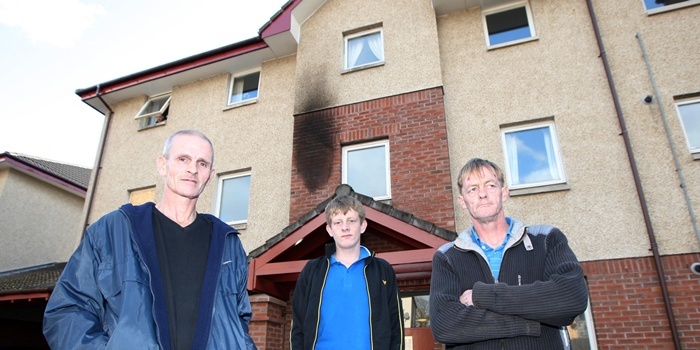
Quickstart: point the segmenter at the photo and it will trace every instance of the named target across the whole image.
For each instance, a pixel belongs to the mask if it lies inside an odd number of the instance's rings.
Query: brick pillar
[[[249,333],[259,350],[276,350],[283,349],[285,335],[289,330],[285,328],[285,314],[286,302],[265,294],[250,295],[250,301],[253,315],[249,327]]]

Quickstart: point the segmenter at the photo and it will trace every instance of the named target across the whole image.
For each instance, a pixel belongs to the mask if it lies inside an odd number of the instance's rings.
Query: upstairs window
[[[667,10],[671,10],[684,7],[700,4],[700,0],[643,0],[644,6],[647,11],[656,12],[662,12]],[[657,10],[659,11],[652,11]]]
[[[536,36],[529,5],[522,2],[517,4],[490,10],[483,12],[483,20],[487,43],[487,47],[498,47],[528,41]]]
[[[502,129],[502,137],[505,159],[505,166],[508,188],[515,189],[565,183],[564,172],[555,129],[553,122],[541,122],[523,126],[511,127]]]
[[[345,36],[345,60],[344,69],[352,69],[366,66],[370,66],[384,61],[383,34],[382,29],[377,29]]]
[[[259,88],[260,72],[259,71],[234,77],[231,84],[228,105],[243,103],[247,101],[253,101],[257,100]]]
[[[244,173],[237,173],[219,177],[217,199],[217,214],[220,219],[230,225],[239,225],[247,223],[248,217],[248,212],[250,196],[250,189],[251,175],[248,171]]]
[[[355,192],[363,194],[372,197],[376,200],[386,200],[391,198],[390,174],[389,153],[389,140],[385,140],[375,142],[343,147],[342,168],[342,182],[351,186]]]
[[[685,101],[676,103],[676,105],[690,153],[696,155],[700,156],[700,99]]]
[[[146,128],[152,126],[165,124],[168,114],[171,97],[170,93],[150,97],[135,117],[135,119],[140,120],[140,129]]]

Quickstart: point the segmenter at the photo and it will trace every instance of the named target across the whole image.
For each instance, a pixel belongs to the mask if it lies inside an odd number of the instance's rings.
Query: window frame
[[[215,207],[214,213],[217,218],[219,218],[227,224],[238,229],[245,229],[250,216],[250,210],[251,188],[248,189],[248,208],[246,214],[246,218],[242,220],[225,221],[221,218],[221,214],[223,195],[224,181],[237,178],[249,177],[250,186],[252,186],[252,173],[249,169],[248,171],[242,171],[219,175],[217,179],[217,187]]]
[[[167,121],[167,118],[159,122],[156,120],[161,116],[168,111],[169,107],[172,97],[172,92],[167,92],[159,94],[150,96],[146,101],[134,118],[136,120],[140,120],[139,128],[142,129],[160,125],[164,125]],[[158,100],[163,98],[167,97],[166,101],[160,109],[154,112],[144,113],[148,108],[153,101]],[[154,120],[156,121],[150,124],[150,120]]]
[[[671,11],[696,5],[700,5],[700,0],[690,0],[679,3],[668,5],[650,9],[647,8],[646,0],[640,0],[645,11],[647,15],[652,15],[665,12]]]
[[[548,119],[535,121],[524,123],[519,123],[515,125],[501,126],[501,140],[504,159],[504,168],[507,186],[511,192],[511,194],[537,193],[542,191],[534,191],[531,189],[545,189],[544,191],[568,189],[566,173],[564,168],[563,159],[555,124],[553,119]],[[509,162],[508,143],[506,138],[506,134],[542,128],[547,127],[550,133],[552,150],[556,163],[559,179],[527,183],[513,184],[513,171]],[[518,190],[524,190],[519,193]]]
[[[597,336],[595,331],[594,318],[593,320],[591,305],[589,296],[587,303],[587,308],[583,313],[578,315],[575,319],[582,317],[585,322],[585,326],[588,341],[589,349],[593,350],[598,349],[597,342]],[[576,338],[571,338],[571,329],[573,325],[566,326],[569,334],[570,341]]]
[[[386,184],[385,182],[386,195],[373,197],[374,200],[378,201],[389,200],[392,198],[391,189],[391,175],[390,152],[390,143],[388,139],[382,140],[360,143],[344,146],[342,148],[342,183],[352,186],[351,184],[348,184],[348,171],[347,156],[349,152],[372,148],[380,146],[384,147],[385,166]],[[371,194],[361,193],[365,195],[369,195]]]
[[[351,71],[363,69],[377,66],[385,64],[385,58],[386,54],[385,50],[384,39],[383,26],[373,28],[350,33],[344,35],[343,39],[344,43],[343,52],[343,71]],[[348,60],[348,52],[349,54],[348,46],[349,42],[355,39],[360,38],[366,36],[372,35],[378,33],[381,40],[382,48],[382,57],[380,57],[378,61],[363,64],[350,67]]]
[[[700,97],[696,97],[694,98],[687,99],[676,101],[674,104],[681,126],[686,142],[687,149],[694,159],[700,159],[700,134],[697,137],[698,146],[694,147],[692,146],[688,131],[686,128],[685,122],[683,116],[679,107],[685,105],[692,105],[697,104],[700,109]],[[697,117],[700,118],[700,116]]]
[[[417,291],[415,292],[401,293],[400,298],[404,312],[404,329],[430,328],[431,324],[430,310],[428,306],[431,296],[429,291]],[[420,308],[418,309],[413,306],[418,304],[415,299],[420,299],[425,297],[426,309]],[[428,318],[418,318],[417,315],[419,314],[416,310],[425,311],[425,316]],[[415,327],[412,327],[414,323],[419,324]],[[422,326],[421,323],[425,323]]]
[[[506,5],[490,8],[482,10],[482,22],[487,49],[494,49],[523,43],[531,41],[538,40],[537,34],[529,1],[516,1],[518,2],[513,2]],[[525,8],[528,23],[528,27],[530,31],[530,36],[528,37],[500,43],[496,44],[491,44],[491,40],[489,31],[487,18],[488,16],[516,9],[521,7]]]
[[[255,69],[241,72],[235,74],[231,74],[228,90],[227,99],[227,107],[235,107],[255,103],[258,101],[260,94],[260,82],[262,76],[260,67]],[[256,73],[258,74],[258,80],[257,93],[255,97],[239,100],[241,101],[231,102],[233,95],[233,91],[236,80],[237,79],[246,77]]]

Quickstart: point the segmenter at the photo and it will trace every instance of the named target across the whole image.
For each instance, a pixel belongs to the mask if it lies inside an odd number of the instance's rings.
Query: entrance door
[[[438,343],[434,340],[430,326],[430,318],[428,304],[430,295],[424,294],[420,295],[406,296],[402,298],[402,305],[404,310],[404,314],[406,345],[406,350],[425,350],[442,349],[442,345]]]

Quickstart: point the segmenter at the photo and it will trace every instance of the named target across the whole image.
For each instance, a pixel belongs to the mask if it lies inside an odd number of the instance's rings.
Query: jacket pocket
[[[122,261],[114,263],[109,258],[98,266],[97,273],[97,281],[98,287],[105,299],[110,299],[110,302],[120,301],[120,295],[129,283],[135,283],[141,285],[148,285],[146,273],[143,267],[135,256],[129,255]]]

